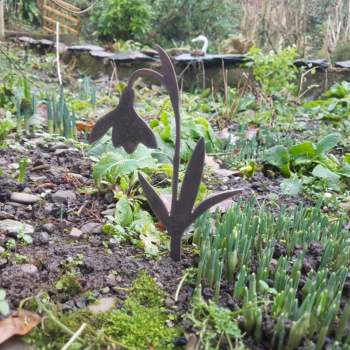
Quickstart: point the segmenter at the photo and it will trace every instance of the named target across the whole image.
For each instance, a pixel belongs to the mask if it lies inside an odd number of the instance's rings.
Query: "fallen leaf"
[[[258,132],[258,128],[256,126],[252,125],[250,125],[247,130],[246,137],[245,135],[245,140],[250,140],[255,136],[256,136]]]
[[[5,230],[5,231],[0,232],[0,234],[2,234],[7,235],[9,232],[9,230]]]
[[[219,130],[214,133],[222,140],[223,139],[228,139],[229,135],[228,130],[228,128],[224,128],[223,130]]]
[[[160,196],[161,200],[162,200],[166,207],[169,212],[171,211],[172,196],[171,194],[163,193]]]
[[[215,170],[216,169],[219,169],[220,167],[218,163],[216,163],[214,157],[209,156],[205,155],[205,163],[210,166],[213,166]]]
[[[241,172],[237,170],[235,171],[223,169],[219,169],[215,171],[217,175],[218,174],[220,176],[228,177],[234,175],[242,175],[242,173]]]
[[[222,213],[225,213],[227,208],[229,208],[233,205],[237,203],[233,202],[232,197],[231,197],[219,203],[218,204],[211,207],[210,210],[211,213],[215,213],[217,207],[219,207],[220,210],[222,210]]]
[[[41,318],[38,314],[34,314],[31,312],[22,309],[20,316],[18,316],[18,312],[15,312],[11,317],[7,318],[0,322],[0,344],[1,344],[10,338],[15,335],[25,335],[29,332],[41,322]]]
[[[91,121],[90,121],[86,123],[77,123],[77,130],[80,131],[85,131],[86,127],[86,125],[88,126],[88,130],[89,132],[93,129],[95,122]]]
[[[38,112],[39,116],[45,119],[45,123],[47,123],[48,116],[47,115],[47,106],[45,104],[41,104],[39,105],[38,106]]]
[[[36,65],[32,67],[34,68],[32,69],[38,70],[40,68]]]

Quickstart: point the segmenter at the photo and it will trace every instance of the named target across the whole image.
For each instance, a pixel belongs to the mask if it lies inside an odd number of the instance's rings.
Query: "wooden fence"
[[[61,0],[55,0],[55,2],[48,0],[44,0],[43,11],[43,29],[50,33],[56,33],[56,22],[59,22],[60,26],[60,33],[66,33],[79,34],[81,28],[80,19],[80,15],[70,11],[80,12],[80,9],[65,2]],[[64,8],[60,7],[61,4]]]

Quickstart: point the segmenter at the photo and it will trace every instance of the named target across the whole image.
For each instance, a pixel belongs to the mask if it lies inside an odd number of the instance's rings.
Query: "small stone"
[[[89,305],[88,307],[93,313],[97,314],[100,312],[106,312],[112,308],[115,304],[115,300],[112,298],[100,298],[98,304]]]
[[[41,155],[41,158],[46,159],[52,158],[50,157],[52,156],[48,153],[41,153],[40,157]]]
[[[107,276],[107,280],[111,280],[115,281],[115,275],[112,273]]]
[[[22,192],[23,193],[32,194],[32,192],[29,188],[25,188]]]
[[[9,219],[14,220],[16,219],[14,215],[11,214],[4,211],[0,211],[0,220],[2,220]]]
[[[57,150],[59,150],[68,149],[69,147],[70,146],[64,143],[58,143],[54,145],[49,148],[49,152],[53,152]]]
[[[108,209],[100,213],[105,216],[107,215],[111,215],[112,217],[115,213],[116,211],[116,208],[112,209]]]
[[[39,185],[45,183],[45,182],[47,179],[47,177],[45,176],[31,176],[30,175],[29,180],[35,182]]]
[[[106,294],[110,292],[110,288],[108,287],[106,287],[102,289],[99,291],[103,294]]]
[[[272,266],[276,267],[278,263],[279,262],[275,259],[271,259],[271,266]]]
[[[107,208],[110,209],[115,208],[116,207],[116,203],[112,203],[108,205]]]
[[[268,200],[275,201],[279,199],[279,196],[278,195],[273,193],[270,193],[266,195],[266,200]]]
[[[234,181],[236,182],[241,180],[241,177],[234,177],[233,180]]]
[[[121,282],[123,280],[121,276],[117,276],[116,280],[117,282]]]
[[[101,224],[91,223],[87,223],[81,227],[81,231],[87,234],[100,234],[103,232],[102,227],[103,229],[103,225]]]
[[[185,350],[195,350],[196,348],[197,343],[197,339],[196,335],[192,334],[189,337],[188,343],[186,345]]]
[[[11,202],[7,202],[7,206],[8,205],[15,208],[23,207],[23,205],[19,203]]]
[[[227,177],[222,177],[221,180],[223,183],[227,183],[229,180],[229,178]]]
[[[164,286],[161,282],[157,281],[156,284],[159,288],[164,288]]]
[[[118,240],[113,237],[111,237],[109,241],[109,247],[112,248],[112,249],[117,247],[118,245]]]
[[[40,232],[39,235],[39,241],[43,244],[48,244],[50,239],[50,238],[47,232]]]
[[[181,293],[183,294],[179,294],[178,299],[178,301],[177,302],[182,304],[186,302],[188,295],[185,293]]]
[[[27,212],[31,212],[32,211],[32,207],[33,206],[30,205],[26,206],[24,210]]]
[[[19,232],[19,228],[23,223],[21,222],[9,219],[4,220],[0,221],[0,232],[2,232],[7,230],[12,234],[16,234],[16,236]],[[26,223],[24,233],[30,235],[32,235],[34,232],[34,227]]]
[[[7,259],[4,258],[0,258],[0,269],[5,267],[7,264]]]
[[[173,344],[176,346],[185,346],[188,342],[188,340],[184,337],[176,337],[175,339],[174,337]]]
[[[332,196],[332,194],[330,193],[325,192],[323,195],[324,198],[331,198]]]
[[[132,262],[137,269],[143,269],[144,267],[145,266],[141,263],[137,261],[133,260]]]
[[[79,308],[86,308],[85,300],[81,297],[78,297],[75,301],[76,307]]]
[[[51,234],[53,233],[55,229],[55,225],[48,223],[50,224],[44,224],[43,227],[43,231],[44,229],[47,233]]]
[[[228,190],[228,186],[226,185],[224,185],[219,188],[223,191],[224,191]]]
[[[76,195],[75,193],[71,191],[66,191],[60,190],[53,194],[52,193],[52,197],[51,197],[53,202],[61,204],[65,203],[69,200],[74,200],[76,199]]]
[[[270,288],[272,288],[274,284],[274,281],[270,279],[266,279],[266,281],[265,281]]]
[[[10,200],[14,202],[25,204],[33,204],[37,202],[42,200],[42,198],[35,195],[24,193],[17,193],[15,192],[11,194]]]
[[[65,156],[67,151],[66,149],[57,149],[53,154],[53,155],[58,156]]]
[[[80,239],[83,234],[83,232],[76,228],[73,228],[68,237],[69,239],[73,239],[75,240]]]
[[[38,272],[38,271],[37,267],[31,264],[25,264],[21,266],[21,269],[23,273],[30,275],[32,275]]]
[[[171,307],[169,306],[173,306],[175,305],[175,301],[173,299],[169,297],[167,297],[165,302],[167,306]]]
[[[350,203],[342,202],[343,203],[339,203],[339,207],[344,208],[349,208],[350,207]]]
[[[80,180],[84,177],[82,175],[73,173],[68,173],[68,175],[73,177],[79,180]]]
[[[42,164],[44,165],[40,165],[31,169],[32,172],[36,171],[40,171],[49,169],[50,167],[50,165],[46,164]]]
[[[69,221],[65,220],[62,221],[57,225],[60,231],[68,230],[69,226],[70,228],[71,223]]]

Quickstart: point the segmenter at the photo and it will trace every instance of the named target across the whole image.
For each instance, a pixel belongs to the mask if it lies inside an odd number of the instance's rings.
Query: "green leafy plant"
[[[21,162],[21,158],[19,155],[19,168],[20,172],[18,180],[19,183],[23,183],[25,174],[25,172],[27,165],[28,161],[28,157],[27,157],[22,161]]]
[[[6,113],[6,117],[5,118],[0,120],[0,140],[5,140],[9,132],[10,131],[16,127],[16,123],[11,117],[11,112],[7,111]]]
[[[7,315],[9,314],[10,310],[9,306],[6,300],[5,301],[6,296],[6,292],[4,290],[0,290],[0,313],[6,316]]]
[[[19,226],[19,232],[17,236],[17,238],[18,240],[23,239],[24,242],[29,244],[34,242],[31,236],[27,234],[25,234],[25,230],[26,224],[24,223]]]

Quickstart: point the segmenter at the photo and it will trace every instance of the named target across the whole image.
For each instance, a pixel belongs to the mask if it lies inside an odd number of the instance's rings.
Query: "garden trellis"
[[[50,0],[44,0],[43,11],[43,29],[50,33],[56,33],[56,22],[60,23],[61,32],[65,30],[70,34],[79,34],[81,29],[80,18],[80,14],[73,13],[81,10],[80,9],[72,5],[60,0],[57,0],[54,2]],[[57,6],[56,3],[63,6]]]

